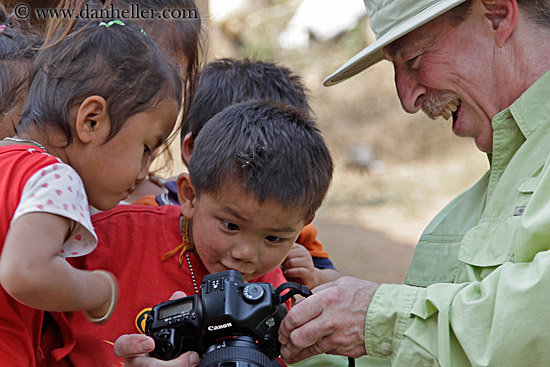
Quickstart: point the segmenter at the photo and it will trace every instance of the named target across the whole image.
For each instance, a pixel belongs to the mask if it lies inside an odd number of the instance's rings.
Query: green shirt
[[[471,188],[457,197],[434,218],[420,238],[404,285],[383,284],[379,287],[368,310],[365,325],[365,344],[368,355],[387,358],[395,366],[543,366],[550,363],[550,248],[550,74],[548,72],[529,88],[516,102],[493,118],[493,151],[490,170]]]

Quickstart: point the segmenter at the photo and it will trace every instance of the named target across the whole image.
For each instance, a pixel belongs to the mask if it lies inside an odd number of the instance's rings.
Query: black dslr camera
[[[214,366],[225,367],[255,366],[264,367],[273,366],[273,360],[279,356],[281,346],[278,340],[278,332],[281,321],[287,315],[287,308],[284,303],[296,293],[306,297],[312,294],[308,288],[292,282],[284,283],[276,289],[269,283],[245,283],[241,274],[233,269],[225,272],[208,275],[203,278],[200,295],[194,295],[156,305],[152,310],[146,322],[146,334],[155,339],[155,350],[151,353],[154,357],[165,360],[173,359],[187,351],[197,351],[201,357],[201,366],[208,367]],[[289,291],[282,295],[285,290]]]

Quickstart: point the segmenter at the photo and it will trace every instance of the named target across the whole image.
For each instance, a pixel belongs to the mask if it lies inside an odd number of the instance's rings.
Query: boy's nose
[[[241,242],[232,248],[231,255],[233,258],[239,261],[249,263],[253,263],[257,262],[258,258],[258,253],[257,248],[254,244],[247,242]]]

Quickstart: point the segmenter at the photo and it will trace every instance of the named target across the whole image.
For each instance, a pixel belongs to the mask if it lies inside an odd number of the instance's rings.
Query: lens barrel
[[[238,337],[227,338],[223,339],[209,347],[207,351],[201,360],[199,367],[269,367],[273,366],[273,362],[269,358],[261,349],[254,339],[246,336],[236,336]]]

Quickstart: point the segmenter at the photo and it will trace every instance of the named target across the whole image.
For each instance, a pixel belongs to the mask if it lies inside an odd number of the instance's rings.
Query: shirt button
[[[381,344],[380,349],[381,353],[386,356],[392,354],[393,350],[393,349],[390,343],[385,342]]]

